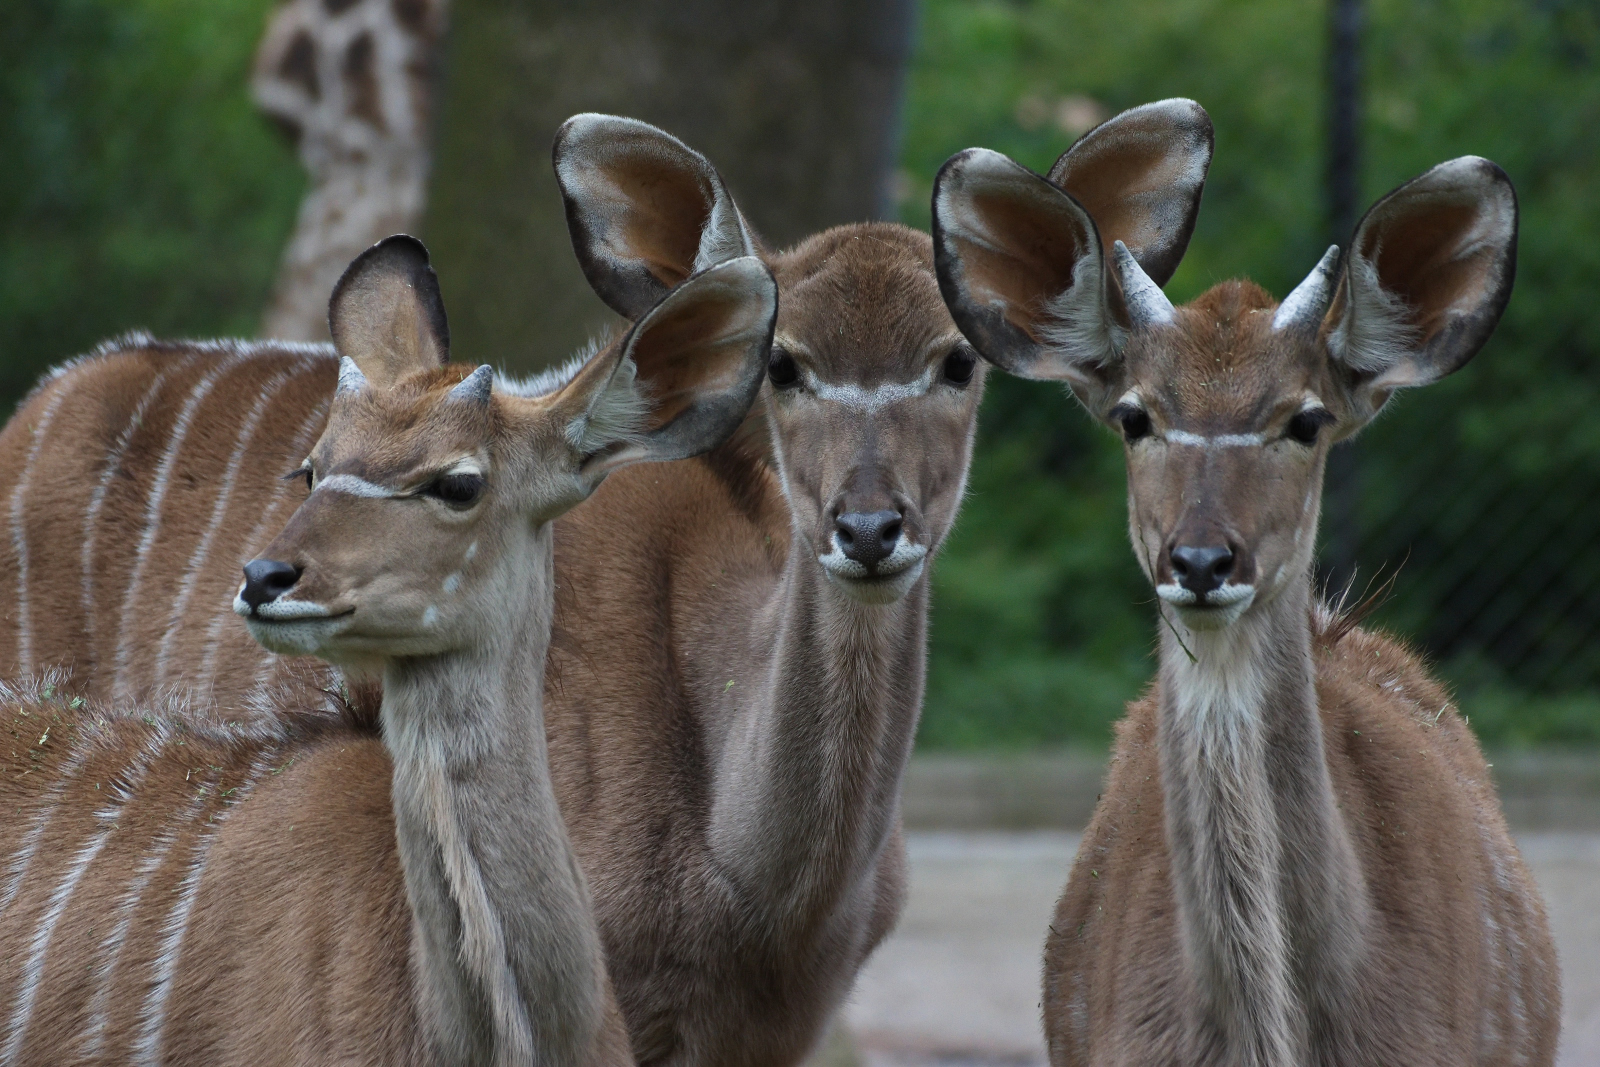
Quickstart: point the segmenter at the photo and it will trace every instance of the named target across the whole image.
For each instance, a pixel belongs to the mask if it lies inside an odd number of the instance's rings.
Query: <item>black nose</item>
[[[835,535],[838,545],[848,558],[865,566],[871,567],[886,558],[893,552],[902,531],[903,518],[899,511],[883,510],[870,513],[843,513],[835,520],[836,528]]]
[[[246,564],[243,569],[245,582],[240,595],[252,609],[277,599],[293,587],[302,573],[301,569],[276,560],[256,559]]]
[[[1171,549],[1170,560],[1174,575],[1183,587],[1202,597],[1221,586],[1233,570],[1234,554],[1229,548],[1217,546],[1200,547],[1178,546]]]

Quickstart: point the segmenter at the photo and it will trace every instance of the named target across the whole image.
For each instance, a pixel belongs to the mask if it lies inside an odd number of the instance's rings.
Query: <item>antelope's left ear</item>
[[[353,362],[360,373],[353,375],[342,367],[339,389],[357,388],[367,382],[384,389],[406,375],[443,365],[449,359],[449,331],[439,284],[423,242],[407,235],[393,235],[372,246],[353,261],[336,284],[329,302],[329,328],[338,353]]]
[[[1486,158],[1467,156],[1443,163],[1386,195],[1367,212],[1356,230],[1333,300],[1322,323],[1332,358],[1349,372],[1358,417],[1372,417],[1395,389],[1425,385],[1455,371],[1472,358],[1488,339],[1508,302],[1513,285],[1519,209],[1512,184],[1502,169]]]
[[[623,342],[592,359],[561,392],[557,407],[569,414],[567,437],[585,457],[578,475],[592,488],[614,469],[636,462],[675,460],[700,455],[725,441],[741,424],[757,396],[769,357],[777,309],[777,286],[768,268],[754,255],[729,259],[695,275],[671,291],[636,323]]]

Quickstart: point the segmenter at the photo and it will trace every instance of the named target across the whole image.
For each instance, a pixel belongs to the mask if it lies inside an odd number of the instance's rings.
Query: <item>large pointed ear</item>
[[[770,272],[756,257],[739,257],[713,266],[684,282],[641,318],[621,344],[594,358],[563,390],[557,404],[570,415],[568,437],[586,458],[579,474],[592,486],[618,467],[637,462],[683,459],[700,454],[726,441],[745,418],[758,393],[769,356],[777,309],[777,288]]]
[[[1213,128],[1207,112],[1194,100],[1173,98],[1139,106],[1120,113],[1084,135],[1059,158],[1046,177],[1069,194],[1088,212],[1098,227],[1104,256],[1110,257],[1115,240],[1122,240],[1144,271],[1158,285],[1165,285],[1179,265],[1192,235],[1213,151]]]
[[[957,326],[982,355],[1007,371],[1026,378],[1064,380],[1086,400],[1102,387],[1108,368],[1115,362],[1126,332],[1112,311],[1100,236],[1091,215],[1069,194],[998,152],[971,148],[948,159],[936,177],[933,196],[933,230],[936,272],[942,293]]]
[[[1495,328],[1509,299],[1514,279],[1519,210],[1513,186],[1502,169],[1487,159],[1468,155],[1439,165],[1381,198],[1358,224],[1333,301],[1323,322],[1332,358],[1350,373],[1358,416],[1371,417],[1395,389],[1427,384],[1458,369],[1474,356]]]
[[[440,289],[425,246],[413,236],[395,235],[380,241],[355,258],[335,285],[329,304],[329,328],[338,353],[352,361],[364,379],[382,389],[410,373],[442,366],[449,358],[449,331]],[[348,384],[352,375],[341,374],[341,388]]]
[[[633,119],[588,113],[567,119],[554,140],[553,161],[577,258],[594,291],[615,311],[635,321],[690,275],[732,258],[757,254],[756,242],[719,174],[704,157],[659,128]]]

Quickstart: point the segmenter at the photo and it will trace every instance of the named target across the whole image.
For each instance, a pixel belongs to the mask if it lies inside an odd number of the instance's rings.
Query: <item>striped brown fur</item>
[[[0,959],[0,1062],[10,1063],[422,1063],[618,1067],[631,1062],[626,1031],[606,974],[591,902],[551,787],[541,696],[554,599],[550,520],[586,497],[615,468],[641,460],[697,454],[729,437],[747,410],[766,360],[777,303],[771,273],[751,256],[725,261],[678,286],[627,334],[536,392],[495,392],[489,370],[447,365],[448,335],[436,282],[420,242],[395,236],[364,252],[341,279],[330,318],[342,358],[327,425],[303,462],[312,490],[250,566],[235,608],[262,644],[363,666],[384,678],[380,735],[295,709],[293,692],[261,693],[262,707],[281,710],[238,727],[178,706],[119,715],[66,690],[55,675],[36,695],[0,690],[8,747],[0,771],[0,933],[14,949]],[[213,373],[227,372],[240,357],[229,351],[213,360]]]
[[[0,775],[0,856],[0,936],[11,949],[0,955],[0,1059],[9,1064],[427,1062],[409,991],[410,914],[400,873],[389,794],[390,762],[380,740],[344,729],[224,728],[178,705],[119,715],[48,685],[43,691],[0,693],[7,751]]]
[[[304,485],[282,481],[322,433],[338,363],[331,346],[235,342],[161,342],[137,333],[109,343],[46,378],[0,434],[0,494],[8,536],[0,540],[0,583],[11,584],[0,604],[0,668],[8,677],[63,667],[75,691],[100,700],[139,701],[173,688],[187,690],[224,720],[243,720],[259,714],[262,697],[291,685],[300,707],[331,710],[326,672],[270,658],[227,613],[242,565],[269,541],[304,497]]]
[[[740,1066],[796,1063],[806,1055],[902,905],[905,876],[897,793],[921,706],[928,582],[918,570],[894,595],[825,570],[819,556],[839,557],[833,524],[841,512],[903,509],[904,538],[935,558],[962,496],[982,380],[940,300],[927,236],[886,224],[837,227],[784,252],[762,252],[709,162],[657,129],[601,116],[582,116],[565,128],[555,151],[581,263],[600,294],[629,319],[704,264],[754,249],[772,267],[781,295],[777,333],[800,384],[764,387],[756,412],[731,442],[701,458],[622,471],[554,526],[558,609],[545,705],[555,791],[592,890],[610,970],[640,1062]],[[1060,182],[1094,197],[1155,271],[1170,272],[1189,234],[1210,149],[1209,125],[1192,102],[1179,112],[1132,112],[1076,145],[1055,168]],[[248,719],[261,687],[297,686],[296,707],[327,707],[331,676],[291,668],[230,637],[206,671],[209,636],[188,636],[159,684],[203,683],[229,713]],[[284,442],[315,408],[312,402],[267,422],[239,481],[196,491],[195,512],[231,491],[230,510],[306,492],[268,479],[299,462]],[[94,388],[88,371],[146,389],[161,361],[127,351],[68,372],[55,388]],[[138,599],[166,617],[195,545],[164,533],[166,585],[143,579]],[[255,544],[204,555],[197,589],[225,589]],[[0,448],[25,449],[52,396],[47,384],[0,435]],[[196,596],[187,626],[208,634],[226,603]],[[38,664],[73,658],[72,646],[37,636],[30,659]],[[75,614],[67,580],[45,589],[34,576],[36,596]],[[131,508],[108,537],[137,540],[148,509]],[[79,479],[105,462],[104,446],[74,453]],[[112,684],[100,659],[80,684],[98,694]],[[145,665],[123,680],[130,693],[155,682]],[[133,659],[149,664],[158,642],[147,633]],[[38,528],[24,508],[23,538]],[[131,479],[148,481],[149,458]]]

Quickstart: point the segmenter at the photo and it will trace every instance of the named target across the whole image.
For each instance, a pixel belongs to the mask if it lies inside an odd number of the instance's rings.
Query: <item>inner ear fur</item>
[[[958,327],[983,356],[1021,377],[1066,380],[1081,377],[1083,367],[1114,359],[1115,343],[1106,311],[1102,243],[1093,218],[1071,195],[996,151],[970,148],[948,159],[936,177],[933,198],[933,230],[936,272],[941,291]]]
[[[1085,134],[1060,157],[1046,176],[1083,206],[1099,228],[1103,254],[1109,262],[1112,244],[1121,239],[1152,281],[1164,286],[1178,267],[1192,235],[1214,147],[1213,126],[1206,111],[1194,100],[1175,97],[1126,110]]]
[[[1514,280],[1519,211],[1514,190],[1505,172],[1490,160],[1469,155],[1441,164],[1383,197],[1365,215],[1356,230],[1335,297],[1323,323],[1332,356],[1349,369],[1376,409],[1392,389],[1425,384],[1455,371],[1473,357],[1490,336],[1508,303]]]
[[[691,275],[728,259],[757,254],[756,242],[718,172],[706,159],[673,136],[644,122],[615,116],[587,113],[571,117],[558,131],[552,154],[576,256],[593,289],[612,309],[635,321]]]
[[[741,424],[758,394],[769,355],[777,310],[777,287],[768,268],[756,257],[737,257],[702,271],[668,294],[637,323],[620,345],[596,358],[565,389],[562,404],[575,414],[582,433],[590,437],[584,450],[597,453],[584,465],[583,474],[596,480],[615,468],[634,462],[675,460],[698,455],[724,442]],[[630,404],[636,404],[637,415],[628,421],[606,416],[604,421],[615,426],[632,421],[626,432],[613,431],[607,440],[594,439],[601,408]]]
[[[329,330],[338,352],[354,361],[370,384],[383,388],[414,372],[440,367],[449,360],[449,330],[439,284],[424,243],[408,235],[394,235],[379,242],[355,258],[336,283],[329,304]]]

